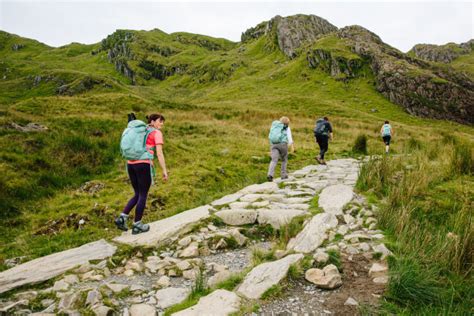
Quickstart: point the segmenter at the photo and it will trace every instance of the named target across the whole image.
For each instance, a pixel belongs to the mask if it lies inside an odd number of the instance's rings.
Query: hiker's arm
[[[156,145],[156,150],[157,156],[160,166],[162,170],[163,178],[165,181],[169,178],[168,177],[165,160],[163,152],[162,145]]]

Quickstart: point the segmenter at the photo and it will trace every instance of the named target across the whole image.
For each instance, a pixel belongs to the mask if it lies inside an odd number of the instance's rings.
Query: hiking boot
[[[129,230],[126,224],[127,218],[128,217],[121,215],[114,220],[116,221],[114,221],[118,229],[125,231]]]
[[[320,163],[323,165],[327,165],[326,161],[323,159],[321,159]]]
[[[132,234],[138,234],[142,233],[147,232],[149,231],[150,227],[148,224],[144,224],[141,221],[133,223]]]
[[[323,164],[323,160],[318,156],[315,157],[315,158],[318,162],[319,164]]]
[[[268,182],[272,182],[273,181],[273,177],[269,175],[268,177],[267,175],[267,178]]]

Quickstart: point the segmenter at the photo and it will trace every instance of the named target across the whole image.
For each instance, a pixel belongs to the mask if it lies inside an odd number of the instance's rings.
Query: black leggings
[[[124,214],[129,214],[132,209],[136,206],[135,217],[135,223],[141,220],[143,216],[144,211],[146,204],[147,196],[152,182],[151,171],[151,165],[147,163],[140,163],[138,164],[128,164],[127,167],[128,172],[135,194],[129,201],[125,207],[123,211]]]
[[[324,160],[324,156],[328,149],[328,141],[329,137],[326,135],[315,135],[316,137],[316,141],[318,144],[320,148],[320,158]]]

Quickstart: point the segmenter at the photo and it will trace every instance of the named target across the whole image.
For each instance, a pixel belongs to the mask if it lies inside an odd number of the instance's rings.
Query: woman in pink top
[[[116,218],[115,223],[119,229],[126,231],[127,229],[126,222],[132,209],[136,206],[135,218],[132,230],[132,234],[138,234],[149,230],[149,225],[141,222],[146,203],[148,192],[152,183],[152,176],[153,160],[129,160],[127,163],[128,174],[135,193],[124,208],[120,216]],[[153,156],[155,151],[161,168],[164,182],[168,180],[168,176],[162,148],[164,142],[161,130],[166,119],[160,114],[152,114],[146,117],[148,121],[148,128],[152,130],[148,135],[146,142],[147,149]]]

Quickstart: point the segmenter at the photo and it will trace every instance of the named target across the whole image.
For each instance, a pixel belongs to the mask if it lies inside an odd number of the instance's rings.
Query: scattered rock
[[[170,278],[167,276],[163,276],[159,278],[156,284],[160,287],[169,287],[171,285]]]
[[[211,288],[224,281],[228,279],[233,274],[227,270],[223,270],[223,271],[217,273],[208,279],[208,283],[207,281],[208,287],[210,287]]]
[[[388,267],[385,265],[384,265],[377,263],[373,263],[373,264],[369,271],[369,276],[373,278],[384,276],[386,275],[388,271]]]
[[[184,260],[176,264],[176,266],[179,270],[184,271],[189,269],[193,267],[192,266],[188,261]]]
[[[195,257],[199,256],[199,248],[198,250],[199,245],[197,242],[193,242],[179,254],[179,257],[186,258]]]
[[[106,286],[115,293],[118,293],[130,287],[130,285],[122,284],[111,283],[107,283]]]
[[[333,289],[338,287],[342,285],[342,281],[341,276],[336,266],[331,264],[323,268],[322,270],[313,268],[306,271],[305,276],[306,280],[314,284],[318,287],[325,289]]]
[[[239,229],[235,228],[228,231],[231,236],[236,240],[239,246],[241,246],[245,245],[247,241],[247,237],[246,237],[240,233]]]
[[[76,292],[72,293],[65,293],[60,300],[59,304],[58,305],[58,310],[61,311],[65,311],[73,309],[77,304],[80,300],[80,292]]]
[[[382,255],[381,259],[383,260],[384,259],[388,256],[392,255],[392,253],[383,243],[372,247],[374,252],[377,253],[381,253]]]
[[[200,298],[198,304],[189,308],[174,314],[174,316],[192,316],[209,315],[209,311],[213,311],[213,313],[220,315],[227,315],[238,312],[240,307],[240,298],[235,293],[225,290],[219,289],[204,297]]]
[[[71,285],[68,283],[63,279],[58,281],[57,280],[54,284],[53,289],[55,292],[63,291],[67,291]]]
[[[351,297],[350,297],[345,301],[344,305],[349,306],[357,306],[359,305],[357,301]]]
[[[388,276],[379,276],[381,277],[377,277],[373,279],[373,282],[377,284],[387,284],[388,282]]]
[[[102,297],[101,293],[97,290],[92,290],[87,293],[87,296],[85,304],[89,306],[93,306],[98,304],[101,301]]]
[[[129,311],[130,315],[131,316],[155,316],[156,314],[155,306],[154,308],[153,306],[146,304],[136,304],[131,306]]]
[[[110,307],[102,305],[103,306],[100,306],[92,308],[92,310],[95,314],[97,316],[112,316],[114,313],[113,309],[110,308]]]
[[[165,309],[173,305],[178,304],[185,300],[189,294],[190,290],[186,288],[179,288],[169,287],[171,288],[162,289],[157,291],[155,296],[157,300],[157,304],[160,308]]]

